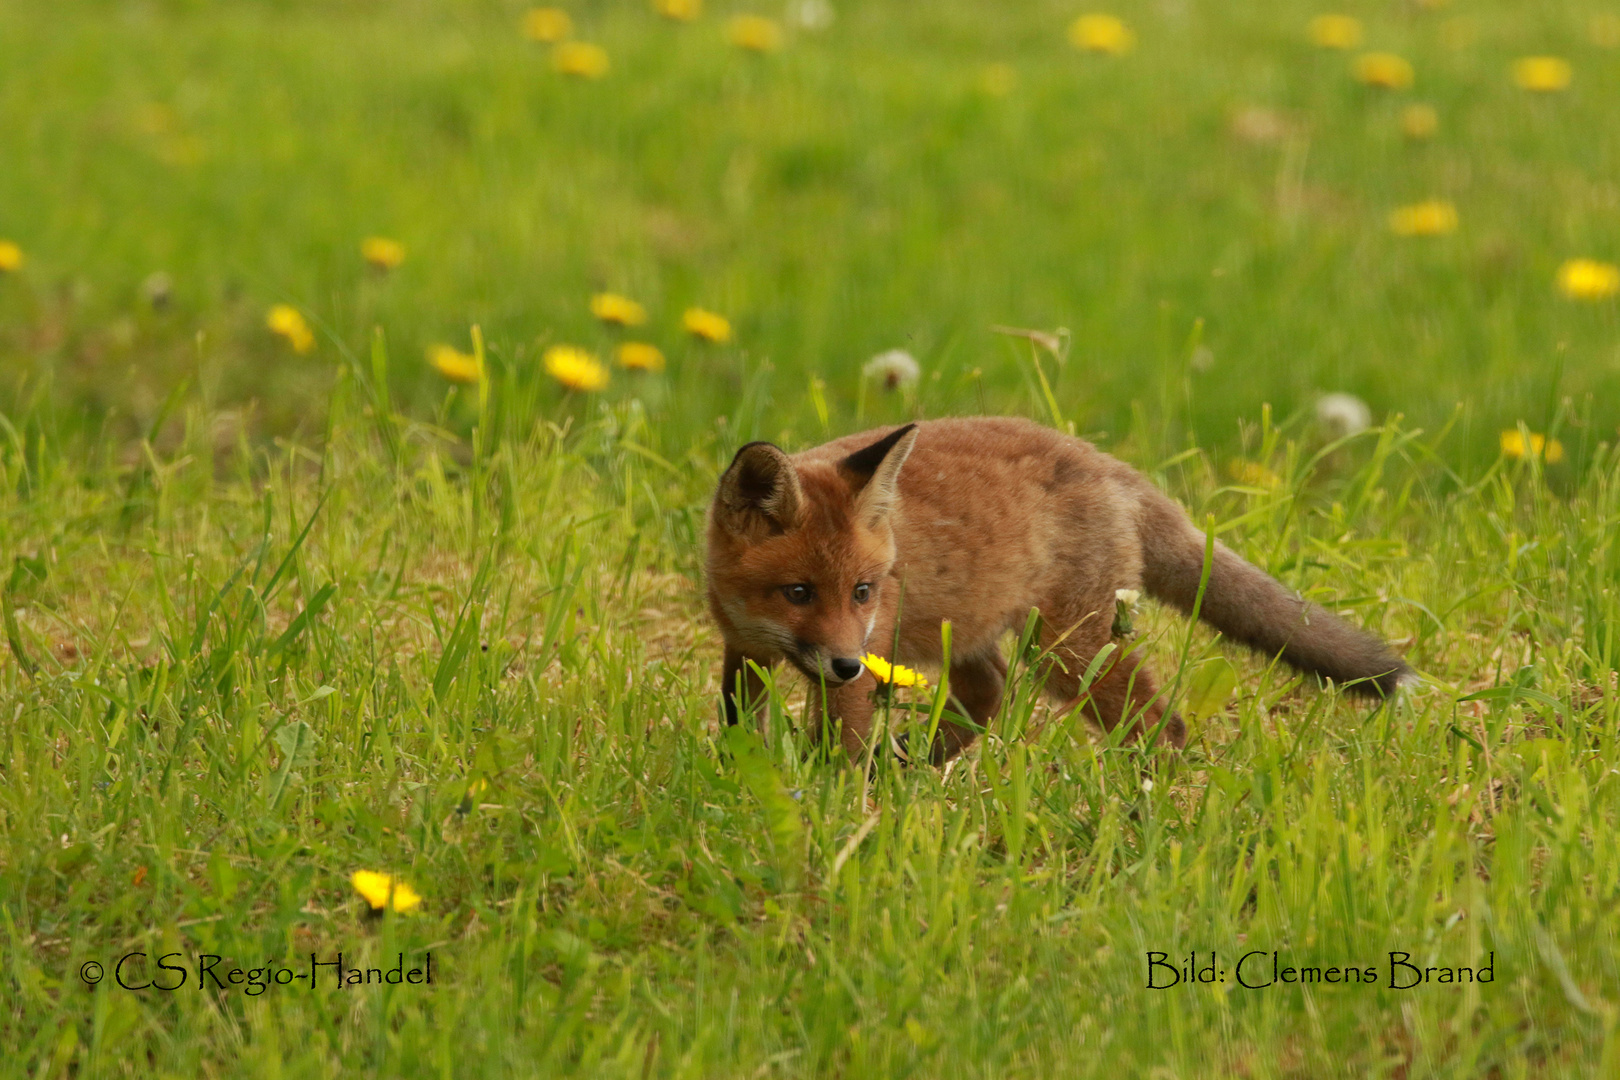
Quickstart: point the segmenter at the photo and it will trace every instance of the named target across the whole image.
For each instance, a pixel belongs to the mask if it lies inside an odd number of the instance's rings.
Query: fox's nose
[[[847,681],[852,680],[860,674],[864,667],[863,663],[859,659],[845,658],[835,658],[830,661],[831,670],[840,680]]]

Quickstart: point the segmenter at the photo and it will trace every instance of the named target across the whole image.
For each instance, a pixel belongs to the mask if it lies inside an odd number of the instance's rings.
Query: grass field
[[[1311,44],[1312,4],[1119,3],[1135,43],[1115,56],[1070,44],[1079,5],[951,1],[765,5],[783,39],[764,53],[728,42],[729,4],[683,23],[636,1],[569,5],[573,38],[607,50],[601,78],[570,77],[521,29],[526,4],[486,0],[1,1],[0,350],[0,942],[0,1038],[11,1075],[1461,1077],[1620,1075],[1620,544],[1620,280],[1618,8],[1565,0],[1350,4],[1363,40],[1346,51]],[[980,411],[1027,415],[1086,436],[1148,472],[1252,562],[1396,642],[1425,681],[1396,704],[1371,711],[1148,609],[1142,637],[1191,726],[1184,755],[1141,751],[1048,711],[1024,652],[996,730],[946,771],[879,760],[871,773],[807,756],[791,679],[754,730],[717,724],[719,638],[701,609],[703,513],[720,468],[750,438],[799,447],[873,423]],[[607,360],[625,339],[657,345],[668,365],[574,392],[546,373],[546,350],[571,343]],[[422,898],[409,912],[371,916],[352,874],[391,873]],[[1341,440],[1315,416],[1324,392],[1364,398],[1375,426]],[[421,968],[431,952],[434,984],[336,986],[335,960],[356,971]],[[915,354],[921,380],[891,393],[861,365],[893,347]],[[1369,50],[1410,61],[1411,86],[1367,86],[1352,67]],[[587,304],[601,290],[640,301],[644,326],[603,326]],[[1520,57],[1567,59],[1568,87],[1526,90]],[[273,305],[291,305],[311,336],[303,351],[266,326]],[[730,340],[704,341],[682,329],[694,306],[726,317]],[[369,268],[359,246],[374,235],[403,243],[403,263]],[[436,344],[465,352],[469,382],[444,378],[428,359]],[[1219,978],[1152,990],[1192,953]]]

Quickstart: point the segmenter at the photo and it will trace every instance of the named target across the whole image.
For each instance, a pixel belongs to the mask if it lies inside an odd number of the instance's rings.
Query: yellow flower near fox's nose
[[[450,381],[467,384],[478,383],[481,372],[476,356],[462,352],[450,345],[439,343],[429,347],[427,351],[428,360],[439,374]]]
[[[10,273],[20,269],[25,261],[25,256],[19,245],[9,240],[0,240],[0,273]]]
[[[1500,446],[1503,454],[1514,459],[1541,458],[1548,464],[1555,464],[1564,458],[1564,448],[1557,439],[1549,440],[1542,434],[1530,432],[1527,444],[1524,432],[1516,429],[1502,431],[1500,439]]]
[[[373,871],[358,870],[351,877],[351,883],[356,890],[367,902],[374,911],[391,910],[402,914],[410,911],[420,905],[422,898],[407,884],[389,875]]]
[[[730,42],[740,48],[761,53],[775,51],[781,47],[782,35],[780,27],[774,20],[758,15],[744,14],[733,17],[727,25],[727,35]]]
[[[1353,17],[1341,14],[1323,14],[1311,19],[1307,27],[1307,32],[1312,43],[1323,48],[1346,50],[1354,48],[1361,43],[1363,36],[1362,23]]]
[[[1129,52],[1135,45],[1135,35],[1123,21],[1112,15],[1100,13],[1088,13],[1080,16],[1069,26],[1068,37],[1075,47],[1083,50],[1111,55],[1122,55]]]
[[[623,342],[616,351],[616,357],[620,366],[629,369],[643,370],[656,373],[664,371],[666,362],[664,355],[657,347],[647,342]]]
[[[1607,299],[1620,293],[1620,266],[1587,258],[1570,259],[1562,264],[1557,275],[1557,286],[1564,295],[1572,299],[1591,301]]]
[[[900,686],[914,686],[926,688],[928,684],[926,678],[914,671],[898,664],[893,664],[875,654],[866,654],[861,661],[879,682]]]
[[[653,6],[657,13],[666,18],[676,21],[690,22],[699,17],[702,11],[702,0],[653,0]]]
[[[286,304],[276,304],[269,309],[266,319],[266,326],[274,333],[284,338],[297,353],[304,354],[311,351],[315,344],[315,337],[301,313],[296,308]]]
[[[572,19],[565,10],[553,7],[537,7],[526,12],[522,21],[522,33],[528,39],[543,43],[555,43],[566,39],[572,31]]]
[[[1459,220],[1455,205],[1443,200],[1431,200],[1398,208],[1389,215],[1389,227],[1398,236],[1436,236],[1452,233],[1458,228]]]
[[[363,260],[377,270],[386,271],[393,270],[403,263],[406,253],[404,245],[396,240],[375,236],[363,239],[360,248]]]
[[[589,305],[591,313],[602,322],[623,326],[638,326],[646,321],[646,312],[643,306],[635,301],[619,294],[609,293],[597,293],[591,297]]]
[[[689,334],[712,343],[725,343],[732,338],[732,327],[728,320],[718,314],[696,307],[686,309],[683,315],[683,326]]]
[[[543,357],[543,367],[548,374],[571,390],[590,392],[604,389],[610,383],[610,373],[592,354],[576,346],[560,344],[549,347]]]
[[[1567,89],[1572,80],[1572,67],[1565,59],[1552,56],[1531,56],[1517,59],[1512,66],[1513,79],[1521,89],[1538,92],[1555,92]]]
[[[554,69],[560,73],[580,78],[595,79],[605,75],[610,67],[609,54],[600,46],[584,42],[566,41],[555,46],[552,59]]]
[[[1415,77],[1414,69],[1408,61],[1396,54],[1384,52],[1369,52],[1357,56],[1351,68],[1355,78],[1366,85],[1389,89],[1407,89],[1413,84]]]

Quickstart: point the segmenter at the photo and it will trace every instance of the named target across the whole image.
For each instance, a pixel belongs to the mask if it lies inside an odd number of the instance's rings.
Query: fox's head
[[[836,687],[859,676],[895,555],[892,519],[898,500],[898,475],[917,437],[916,425],[907,425],[844,458],[795,462],[775,445],[756,441],[741,448],[722,477],[708,520],[708,573],[711,604],[731,646],[758,660],[784,657],[810,677]]]

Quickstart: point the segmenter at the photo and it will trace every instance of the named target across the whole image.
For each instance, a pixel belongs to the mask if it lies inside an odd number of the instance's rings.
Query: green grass
[[[1309,4],[1121,5],[1140,46],[1117,60],[1077,55],[1064,40],[1068,5],[844,3],[834,24],[759,58],[725,45],[721,4],[692,26],[665,25],[636,2],[573,7],[580,34],[609,48],[614,71],[599,83],[565,82],[515,30],[521,3],[0,3],[0,134],[0,229],[29,259],[0,282],[0,946],[0,1037],[15,1075],[1186,1076],[1591,1076],[1619,1071],[1620,725],[1620,406],[1614,307],[1562,300],[1551,281],[1565,257],[1620,255],[1612,173],[1619,55],[1589,44],[1586,5],[1357,6],[1370,40],[1414,59],[1416,90],[1379,96],[1302,41]],[[1257,565],[1399,643],[1426,684],[1381,711],[1321,691],[1153,609],[1141,639],[1193,718],[1184,756],[1145,755],[1048,713],[1026,668],[989,739],[951,769],[852,768],[807,756],[790,679],[755,729],[724,736],[716,720],[719,642],[701,607],[703,508],[730,450],[756,436],[800,446],[865,423],[984,410],[1027,414],[1084,433],[1145,469]],[[605,286],[646,302],[669,371],[571,396],[538,371],[547,342],[610,346],[584,301]],[[198,991],[196,956],[304,971],[339,954],[359,968],[434,954],[435,986]],[[1299,966],[1373,967],[1377,985],[1234,987],[1230,965],[1251,949]],[[81,965],[178,951],[190,977],[176,993],[83,984]],[[421,359],[432,341],[467,343],[474,322],[491,344],[488,387],[447,387]],[[413,914],[369,919],[347,879],[358,868],[395,872],[425,898]],[[1382,426],[1334,445],[1309,416],[1322,390],[1361,393]],[[1227,984],[1146,990],[1148,952],[1217,954]],[[1430,241],[1391,236],[1387,210],[1434,195],[1457,203],[1462,228]],[[1578,76],[1567,94],[1528,98],[1505,74],[1524,52],[1568,55]],[[1390,988],[1391,950],[1425,966],[1494,965],[1492,983]],[[896,344],[916,352],[925,378],[904,395],[860,385],[860,363]],[[321,332],[315,352],[298,357],[262,327],[270,303],[296,302]],[[683,341],[679,313],[693,303],[730,315],[738,338],[722,348]],[[1501,458],[1498,435],[1520,423],[1561,440],[1561,462]],[[365,272],[356,245],[373,232],[403,239],[410,258],[387,278]],[[1063,360],[990,333],[992,323],[1071,330]],[[1410,100],[1438,107],[1437,139],[1405,145],[1395,117]],[[1287,133],[1259,144],[1232,135],[1233,115],[1274,109]],[[140,286],[157,269],[173,276],[173,302],[155,311]],[[1016,68],[1006,97],[981,88],[986,64]],[[1232,486],[1244,461],[1276,480]]]

